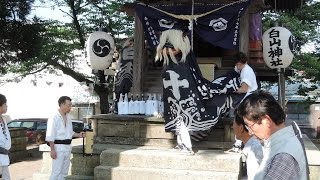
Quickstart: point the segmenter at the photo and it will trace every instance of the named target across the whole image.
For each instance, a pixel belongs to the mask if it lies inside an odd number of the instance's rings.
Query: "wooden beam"
[[[136,13],[135,14],[135,21],[134,40],[134,51],[133,70],[133,82],[132,91],[133,95],[138,95],[140,96],[143,92],[142,93],[143,87],[143,80],[142,76],[143,72],[143,63],[145,52],[144,54],[144,50],[145,42],[144,44],[145,39],[144,36],[143,27]]]

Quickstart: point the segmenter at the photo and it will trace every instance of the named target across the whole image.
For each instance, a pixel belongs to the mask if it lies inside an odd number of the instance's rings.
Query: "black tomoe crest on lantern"
[[[96,40],[93,44],[92,49],[95,54],[96,55],[100,57],[104,57],[108,55],[110,52],[110,44],[107,40],[103,39],[100,39]]]
[[[115,46],[114,41],[114,40],[111,35],[103,31],[97,31],[95,32],[91,33],[87,41],[86,51],[88,52],[87,57],[91,65],[91,68],[94,69],[99,70],[103,70],[107,68],[111,65]]]

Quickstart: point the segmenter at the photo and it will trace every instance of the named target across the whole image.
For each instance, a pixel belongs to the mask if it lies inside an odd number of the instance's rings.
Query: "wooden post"
[[[244,12],[240,19],[240,26],[239,47],[239,51],[240,51],[248,55],[249,51],[248,52],[249,42],[249,16],[248,9]]]
[[[283,109],[284,111],[285,109],[285,81],[284,73],[285,69],[283,68],[279,68],[278,70],[277,68],[278,76],[278,101],[281,106]]]
[[[134,95],[138,95],[140,96],[143,92],[143,79],[142,77],[143,71],[144,51],[145,44],[144,41],[145,40],[144,36],[143,27],[136,13],[135,16],[135,22],[134,41],[134,51],[133,70],[133,82],[132,91],[131,91]]]

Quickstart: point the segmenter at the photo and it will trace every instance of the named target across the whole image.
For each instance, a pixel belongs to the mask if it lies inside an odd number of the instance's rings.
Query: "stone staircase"
[[[143,86],[143,91],[145,95],[146,98],[148,94],[154,94],[154,93],[158,94],[162,94],[163,89],[162,74],[163,67],[149,67],[145,73],[144,75]]]
[[[82,139],[74,139],[71,159],[71,163],[67,180],[140,180],[169,180],[173,179],[184,180],[240,180],[242,175],[241,171],[242,167],[241,158],[239,154],[226,154],[222,151],[231,147],[233,134],[229,121],[220,121],[206,138],[200,142],[192,142],[195,155],[191,156],[183,155],[170,150],[176,143],[173,134],[164,132],[163,119],[152,117],[136,115],[124,115],[102,114],[89,117],[92,121],[93,131],[95,135],[92,154],[83,156]],[[306,149],[310,171],[310,180],[319,180],[320,174],[320,152],[316,146],[312,143],[308,137],[304,135],[304,141]],[[48,179],[51,171],[51,166],[50,149],[46,144],[40,145],[39,150],[43,152],[43,165],[41,171],[33,175],[33,180],[39,180]]]
[[[230,121],[220,121],[215,128],[205,140],[200,142],[193,142],[194,149],[196,153],[194,156],[187,156],[169,150],[176,144],[173,133],[166,133],[163,128],[164,123],[162,118],[158,118],[138,115],[115,115],[109,114],[107,115],[101,115],[92,117],[92,126],[96,135],[93,150],[94,154],[100,155],[100,164],[94,168],[94,180],[106,180],[111,179],[115,180],[130,179],[134,180],[155,179],[169,180],[172,179],[196,179],[238,180],[241,175],[241,159],[240,155],[234,155],[224,154],[223,150],[232,146],[230,128]]]
[[[149,148],[147,149],[142,148],[132,149],[108,149],[103,151],[100,156],[100,165],[94,168],[94,179],[97,180],[145,180],[171,180],[169,179],[183,180],[238,180],[241,176],[240,170],[241,168],[241,156],[238,154],[224,154],[223,151],[215,150],[195,150],[196,154],[192,156],[181,155],[177,152],[174,152],[169,149]]]

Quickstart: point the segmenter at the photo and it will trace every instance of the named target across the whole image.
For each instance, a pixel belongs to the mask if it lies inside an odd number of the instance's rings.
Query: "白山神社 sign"
[[[263,34],[263,54],[264,60],[267,66],[272,69],[284,68],[288,67],[291,63],[294,56],[293,52],[294,48],[294,38],[290,31],[288,29],[281,27],[273,27],[269,29]]]

